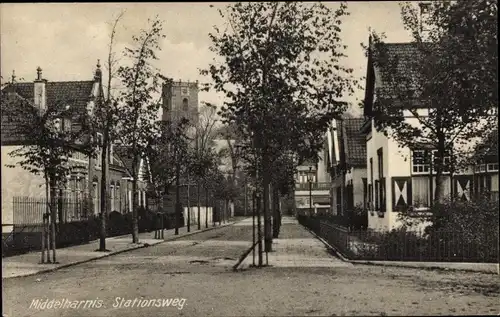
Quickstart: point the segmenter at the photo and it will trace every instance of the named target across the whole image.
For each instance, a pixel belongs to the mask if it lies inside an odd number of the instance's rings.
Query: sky
[[[161,44],[157,66],[163,75],[177,80],[206,82],[210,79],[199,75],[199,68],[205,68],[212,61],[213,53],[209,51],[210,41],[208,34],[215,25],[221,26],[225,22],[216,11],[229,3],[205,3],[185,2],[180,3],[0,3],[0,62],[2,82],[10,80],[14,69],[17,80],[32,81],[36,78],[36,69],[39,65],[43,71],[43,77],[50,81],[92,80],[98,58],[102,63],[107,58],[107,54],[112,21],[123,9],[125,12],[117,30],[115,51],[119,52],[132,43],[131,37],[147,26],[147,20],[157,15],[164,21],[164,33],[166,37]],[[351,15],[343,19],[341,39],[348,47],[345,52],[348,56],[345,62],[354,69],[354,75],[359,78],[366,75],[366,60],[360,43],[367,43],[369,28],[386,33],[386,42],[405,42],[410,40],[408,32],[403,28],[398,3],[386,1],[374,1],[370,2],[348,2],[348,10]],[[199,100],[221,105],[224,97],[214,92],[200,92]],[[363,99],[363,92],[361,88],[354,96],[345,98],[353,104],[352,113],[360,113],[356,99]],[[333,8],[338,7],[339,3],[333,2],[323,2]]]

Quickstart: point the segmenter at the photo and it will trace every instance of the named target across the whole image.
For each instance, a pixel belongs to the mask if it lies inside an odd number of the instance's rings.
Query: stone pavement
[[[325,245],[311,233],[298,223],[294,217],[283,217],[279,239],[273,239],[273,252],[268,253],[268,264],[273,267],[307,267],[324,268],[347,267],[353,267],[353,265],[343,261],[331,255]],[[253,262],[252,251],[241,264],[239,268],[245,268],[250,266]],[[252,217],[239,223],[238,225],[252,225]],[[264,263],[266,263],[265,252],[264,254]],[[257,253],[255,262],[257,262]]]
[[[99,252],[95,251],[99,248],[99,239],[86,244],[62,248],[56,250],[58,264],[40,264],[41,256],[41,251],[32,252],[25,254],[2,258],[2,279],[32,275],[40,273],[47,272],[82,263],[124,252],[158,244],[166,241],[175,240],[179,238],[233,224],[233,221],[220,226],[217,224],[214,228],[211,223],[207,229],[202,226],[201,230],[191,227],[191,232],[187,233],[187,227],[179,228],[179,235],[175,235],[175,229],[165,230],[163,240],[159,239],[154,239],[154,232],[139,233],[139,243],[135,244],[131,242],[131,234],[114,237],[110,237],[106,239],[106,247],[110,252]]]

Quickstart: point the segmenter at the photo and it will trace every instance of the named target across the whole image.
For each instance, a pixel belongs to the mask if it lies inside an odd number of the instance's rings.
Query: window
[[[486,164],[479,164],[474,167],[475,172],[480,173],[486,172]]]
[[[378,166],[378,177],[380,180],[383,176],[383,155],[382,148],[380,148],[377,150]]]
[[[412,154],[412,168],[413,174],[425,173],[429,173],[430,168],[429,159],[429,151],[425,150],[414,150]]]
[[[422,176],[418,177],[412,177],[412,198],[414,207],[419,208],[426,207],[430,207],[430,197],[429,192],[430,194],[429,178],[426,176]]]
[[[491,163],[487,164],[487,171],[490,172],[498,171],[498,163]]]
[[[189,103],[187,98],[184,98],[182,102],[182,107],[183,111],[188,111],[189,109]]]
[[[367,180],[366,178],[362,178],[363,186],[363,208],[366,209],[368,205],[368,195]]]
[[[449,153],[445,152],[444,161],[444,168],[443,173],[447,173],[451,170],[449,169],[451,161]],[[435,167],[437,163],[438,152],[437,150],[433,150],[432,152],[433,162],[433,171],[434,173],[437,171]]]

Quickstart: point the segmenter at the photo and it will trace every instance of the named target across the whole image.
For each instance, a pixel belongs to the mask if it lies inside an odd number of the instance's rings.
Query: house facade
[[[332,204],[331,213],[334,215],[345,215],[349,212],[353,212],[354,208],[366,209],[367,205],[367,192],[366,144],[364,135],[359,131],[364,122],[363,118],[349,118],[334,119],[330,128],[327,134],[328,138],[328,142],[327,146],[328,152],[328,168],[331,179],[331,198]]]
[[[2,233],[10,232],[17,226],[41,223],[41,216],[44,211],[45,183],[42,176],[36,175],[25,170],[18,165],[22,158],[8,155],[13,151],[27,145],[25,137],[20,132],[19,120],[12,120],[2,112],[1,146],[2,198]],[[61,105],[74,108],[76,113],[84,111],[91,112],[97,105],[97,101],[103,95],[101,69],[98,63],[93,79],[85,81],[74,81],[52,82],[43,78],[41,69],[37,68],[37,77],[34,82],[18,82],[14,79],[2,89],[2,108],[14,106],[33,107],[42,111],[51,105]],[[90,214],[97,215],[100,211],[100,185],[102,168],[101,163],[101,150],[96,158],[89,157],[75,147],[75,151],[69,159],[70,173],[66,182],[58,191],[58,222],[70,222],[83,220]],[[109,195],[111,211],[126,212],[128,180],[129,175],[122,161],[112,147],[110,156],[109,173]],[[76,116],[62,119],[59,128],[80,129],[81,125]],[[101,134],[97,132],[96,138],[102,138]]]
[[[377,113],[375,109],[377,89],[384,87],[381,71],[374,64],[369,54],[367,70],[364,111],[365,121],[360,130],[366,137],[366,154],[368,202],[368,227],[377,230],[390,230],[402,225],[398,215],[402,211],[411,210],[417,214],[429,210],[435,200],[436,176],[436,170],[433,164],[437,150],[425,147],[412,149],[400,146],[395,140],[376,128]],[[453,197],[470,200],[479,187],[498,192],[498,150],[496,154],[488,156],[488,160],[478,167],[483,174],[482,183],[478,181],[480,176],[475,172],[478,168],[473,166],[466,168],[451,175],[449,168],[443,172],[443,186],[444,196]],[[417,53],[416,48],[413,43],[393,43],[384,45],[389,55],[396,56],[403,67],[397,68],[405,71],[403,63]],[[404,109],[404,120],[415,126],[420,124],[415,115],[426,117],[428,109],[422,108],[411,112]],[[416,229],[423,229],[428,223],[421,223]],[[450,161],[450,157],[444,157],[445,163]],[[470,146],[474,146],[473,141]]]
[[[325,149],[322,149],[319,154],[319,158],[315,161],[310,160],[303,163],[297,167],[297,171],[295,175],[295,190],[294,194],[295,206],[295,210],[297,214],[325,214],[330,212],[331,207],[330,190],[331,184],[327,164],[327,157]]]

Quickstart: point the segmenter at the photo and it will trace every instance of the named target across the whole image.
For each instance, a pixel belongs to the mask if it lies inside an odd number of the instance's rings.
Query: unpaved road
[[[368,315],[456,315],[482,314],[495,315],[500,314],[500,276],[474,273],[436,271],[356,265],[351,267],[313,268],[283,268],[271,267],[233,272],[230,267],[251,243],[251,226],[230,226],[186,237],[180,240],[129,252],[45,274],[28,277],[3,280],[3,313],[8,317],[33,316],[241,316],[276,316],[309,315],[313,316]],[[30,307],[32,300],[55,299],[73,301],[91,300],[102,301],[99,308],[83,308],[35,309]],[[118,297],[132,300],[136,298],[145,300],[179,298],[185,298],[183,307],[123,307],[115,307]]]

